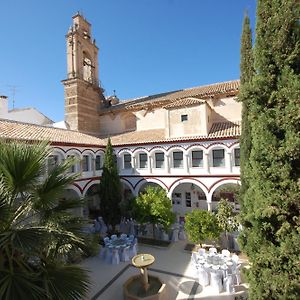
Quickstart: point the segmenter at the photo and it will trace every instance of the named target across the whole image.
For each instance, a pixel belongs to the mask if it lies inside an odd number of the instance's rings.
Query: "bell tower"
[[[63,80],[65,99],[65,120],[72,130],[76,130],[82,132],[95,135],[99,134],[100,130],[99,111],[101,105],[105,99],[103,92],[104,90],[100,87],[98,75],[98,48],[95,42],[91,37],[91,25],[78,12],[73,18],[73,23],[66,36],[67,48],[67,79]]]

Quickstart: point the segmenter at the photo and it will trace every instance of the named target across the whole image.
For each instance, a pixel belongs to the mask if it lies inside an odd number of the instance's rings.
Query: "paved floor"
[[[143,245],[138,245],[138,253],[151,253],[156,259],[154,263],[149,269],[149,273],[158,277],[167,284],[168,297],[164,300],[182,300],[186,299],[193,300],[199,299],[218,300],[233,300],[235,296],[224,292],[217,294],[209,287],[204,288],[199,284],[194,270],[190,262],[191,253],[184,250],[186,243],[185,241],[180,241],[170,245],[168,248],[162,248]],[[134,275],[140,274],[140,271],[134,267],[129,263],[122,262],[118,265],[112,265],[105,262],[98,257],[94,257],[84,260],[81,265],[91,272],[92,285],[88,299],[95,300],[123,300],[123,291],[122,287],[124,282],[130,277]],[[243,284],[236,287],[236,295],[243,294],[246,290],[245,284]]]

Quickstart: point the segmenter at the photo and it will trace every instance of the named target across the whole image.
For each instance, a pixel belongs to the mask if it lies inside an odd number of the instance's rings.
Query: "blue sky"
[[[239,78],[240,37],[244,13],[247,9],[254,29],[256,0],[26,0],[0,0],[1,23],[0,72],[0,94],[8,95],[10,99],[10,108],[12,108],[13,89],[15,89],[15,108],[35,107],[55,121],[63,120],[64,102],[63,87],[60,81],[66,78],[66,56],[65,35],[72,22],[72,16],[79,10],[92,25],[92,34],[100,48],[99,57],[100,80],[107,96],[112,94],[114,89],[119,99],[125,99],[196,86],[235,79]]]

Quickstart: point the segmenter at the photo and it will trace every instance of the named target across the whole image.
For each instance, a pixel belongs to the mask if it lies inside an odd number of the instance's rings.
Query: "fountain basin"
[[[142,279],[141,280],[141,275],[131,276],[123,285],[123,288],[124,300],[160,300],[165,299],[166,295],[166,284],[161,281],[158,277],[150,275],[148,276],[149,286],[147,290],[148,291],[145,291]]]

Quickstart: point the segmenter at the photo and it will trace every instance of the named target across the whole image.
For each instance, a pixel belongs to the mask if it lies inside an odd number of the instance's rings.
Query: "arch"
[[[75,148],[70,148],[72,149],[68,149],[66,153],[67,157],[69,155],[79,156],[77,157],[82,158],[82,154],[79,150]]]
[[[82,156],[85,155],[89,155],[93,158],[95,158],[95,154],[96,156],[95,152],[94,152],[90,149],[86,149],[82,152]]]
[[[51,150],[51,154],[49,155],[58,155],[60,159],[60,161],[66,158],[66,153],[60,148],[53,147]]]
[[[132,154],[132,150],[129,148],[124,148],[120,149],[117,153],[119,155],[123,154],[123,152],[126,152]]]
[[[133,185],[129,182],[131,181],[128,181],[128,180],[124,178],[120,178],[121,183],[125,185],[130,188],[131,191],[134,196],[135,192]]]
[[[198,180],[194,178],[180,178],[173,182],[169,188],[169,192],[167,192],[171,195],[176,187],[181,184],[184,183],[188,183],[196,185],[200,187],[205,194],[206,198],[208,199],[209,192],[207,186]]]
[[[236,210],[239,210],[239,205],[237,202],[236,193],[238,193],[238,189],[237,191],[236,188],[228,186],[230,185],[239,186],[240,182],[236,180],[228,180],[224,179],[226,180],[221,180],[216,183],[213,188],[210,192],[210,199],[211,207],[213,211],[217,210],[218,204],[221,198],[224,198],[231,202],[233,206]],[[226,190],[226,189],[222,191],[222,187],[226,187],[227,184],[229,189],[230,190]]]
[[[167,192],[168,190],[167,186],[160,180],[155,178],[144,178],[140,180],[135,186],[135,195],[139,195],[137,194],[139,193],[142,186],[147,183],[154,183],[158,185],[162,188]]]
[[[80,187],[75,183],[71,185],[70,185],[65,189],[67,190],[71,190],[75,192],[78,197],[81,197],[82,195],[82,193]]]
[[[173,210],[180,219],[184,218],[185,214],[195,209],[208,210],[208,203],[207,199],[208,197],[208,192],[206,187],[200,182],[192,178],[183,178],[185,179],[180,179],[173,183],[168,195],[170,199],[171,197]]]
[[[241,184],[240,179],[241,178],[223,178],[217,181],[211,186],[210,186],[209,190],[209,194],[212,195],[215,190],[219,187],[225,184],[230,183],[236,184],[240,185]]]
[[[149,153],[149,152],[146,148],[142,147],[138,147],[136,148],[131,152],[135,154],[140,152],[144,152]]]
[[[87,196],[86,195],[88,191],[91,187],[91,186],[96,185],[98,185],[100,182],[100,180],[96,180],[98,181],[91,179],[83,188],[83,193],[82,191],[83,196]]]
[[[187,150],[181,145],[174,145],[170,146],[168,149],[167,147],[167,152],[170,153],[174,150],[179,150],[184,152]]]
[[[85,200],[85,205],[86,213],[89,217],[94,218],[98,215],[100,215],[100,202],[99,187],[99,183],[97,183],[94,181],[93,181],[88,184],[88,188],[86,188],[84,196]]]

